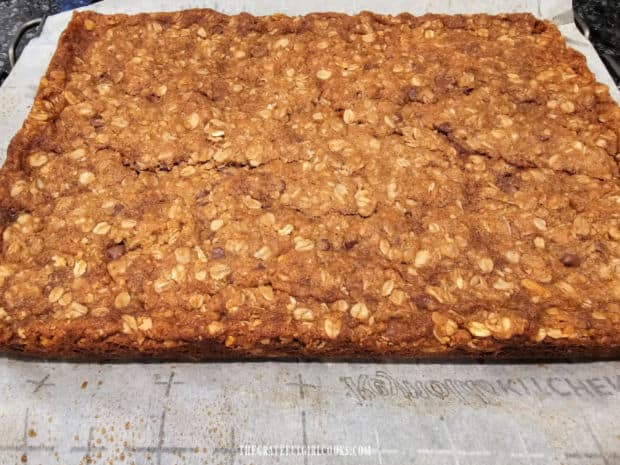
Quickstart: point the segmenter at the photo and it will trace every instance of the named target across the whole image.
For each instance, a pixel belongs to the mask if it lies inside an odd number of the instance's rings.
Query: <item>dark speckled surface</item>
[[[42,17],[89,4],[94,2],[90,0],[0,0],[0,83],[2,83],[10,69],[8,57],[8,48],[22,24],[32,19]],[[17,50],[18,55],[30,39],[38,34],[38,30],[36,27],[27,31],[22,37]]]
[[[596,48],[607,67],[614,78],[617,85],[620,85],[620,0],[573,0],[573,8],[576,17],[581,18],[590,31],[590,39]]]
[[[8,48],[19,28],[22,24],[30,19],[53,13],[54,2],[47,0],[33,0],[29,1],[21,0],[0,0],[0,83],[4,80],[9,70],[8,55]],[[31,30],[24,37],[20,44],[21,48],[37,31]]]
[[[10,44],[21,25],[31,19],[55,13],[91,3],[91,0],[0,0],[0,84],[9,72],[9,67],[7,51]],[[602,56],[620,63],[620,0],[573,0],[573,7],[576,15],[580,16],[591,30],[591,39],[597,49]],[[20,42],[19,52],[31,37],[37,34],[36,27],[25,34]],[[616,76],[616,83],[620,83]]]

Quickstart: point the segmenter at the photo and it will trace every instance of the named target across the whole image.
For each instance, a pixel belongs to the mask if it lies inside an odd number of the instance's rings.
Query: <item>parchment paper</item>
[[[620,361],[571,364],[418,364],[272,363],[134,364],[84,364],[33,362],[0,358],[0,464],[218,464],[342,464],[543,464],[620,464]],[[321,0],[312,2],[268,1],[132,1],[107,0],[90,8],[104,13],[178,10],[193,7],[210,7],[228,13],[247,11],[256,14],[370,10],[388,13],[453,13],[530,11],[540,17],[554,19],[571,45],[585,55],[598,80],[609,85],[615,99],[620,102],[620,94],[591,45],[573,26],[570,1],[505,0],[501,1],[357,1]],[[40,79],[56,47],[58,36],[69,20],[70,12],[48,18],[40,38],[32,40],[0,90],[0,160],[4,160],[6,147],[27,114]]]

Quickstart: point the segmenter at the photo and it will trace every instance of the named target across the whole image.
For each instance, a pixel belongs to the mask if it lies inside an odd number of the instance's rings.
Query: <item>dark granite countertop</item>
[[[620,86],[620,0],[573,0],[573,7],[576,17],[581,18],[590,31],[590,38],[608,68],[618,67],[612,73],[617,82]],[[8,57],[8,48],[22,24],[29,20],[93,3],[93,0],[0,0],[0,85],[8,74],[10,69]],[[30,38],[37,34],[37,28],[31,28],[22,38],[17,51],[18,55]]]
[[[43,17],[64,11],[93,3],[91,0],[0,0],[0,85],[4,80],[10,70],[8,55],[8,51],[9,47],[21,26],[26,22],[32,19]],[[30,39],[38,34],[38,30],[36,27],[25,32],[20,41],[17,51],[18,55]]]
[[[0,2],[0,84],[4,80],[10,69],[8,57],[8,49],[12,41],[20,27],[23,23],[31,19],[45,15],[53,14],[54,11],[51,0],[34,0],[30,1],[22,0],[5,0]],[[20,44],[20,51],[30,38],[35,35],[35,31],[31,29],[23,38]]]

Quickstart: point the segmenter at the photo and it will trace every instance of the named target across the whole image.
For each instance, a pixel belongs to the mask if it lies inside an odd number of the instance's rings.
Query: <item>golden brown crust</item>
[[[61,39],[26,122],[9,147],[7,162],[0,172],[0,222],[3,231],[0,264],[0,348],[48,358],[174,358],[281,357],[397,358],[618,356],[620,350],[620,196],[618,145],[620,112],[604,85],[596,83],[582,56],[567,48],[556,27],[529,15],[413,16],[314,14],[301,17],[225,15],[209,10],[191,10],[178,13],[104,16],[90,12],[76,13]]]

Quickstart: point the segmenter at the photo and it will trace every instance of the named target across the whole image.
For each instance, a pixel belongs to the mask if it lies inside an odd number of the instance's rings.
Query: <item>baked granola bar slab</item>
[[[620,352],[620,187],[618,165],[619,108],[552,24],[526,14],[457,16],[311,14],[303,17],[224,15],[211,10],[190,10],[177,13],[105,16],[89,12],[76,13],[62,37],[26,122],[13,140],[0,175],[2,254],[0,261],[0,344],[2,351],[47,357],[82,358],[219,358],[223,357],[390,358],[619,356]]]

